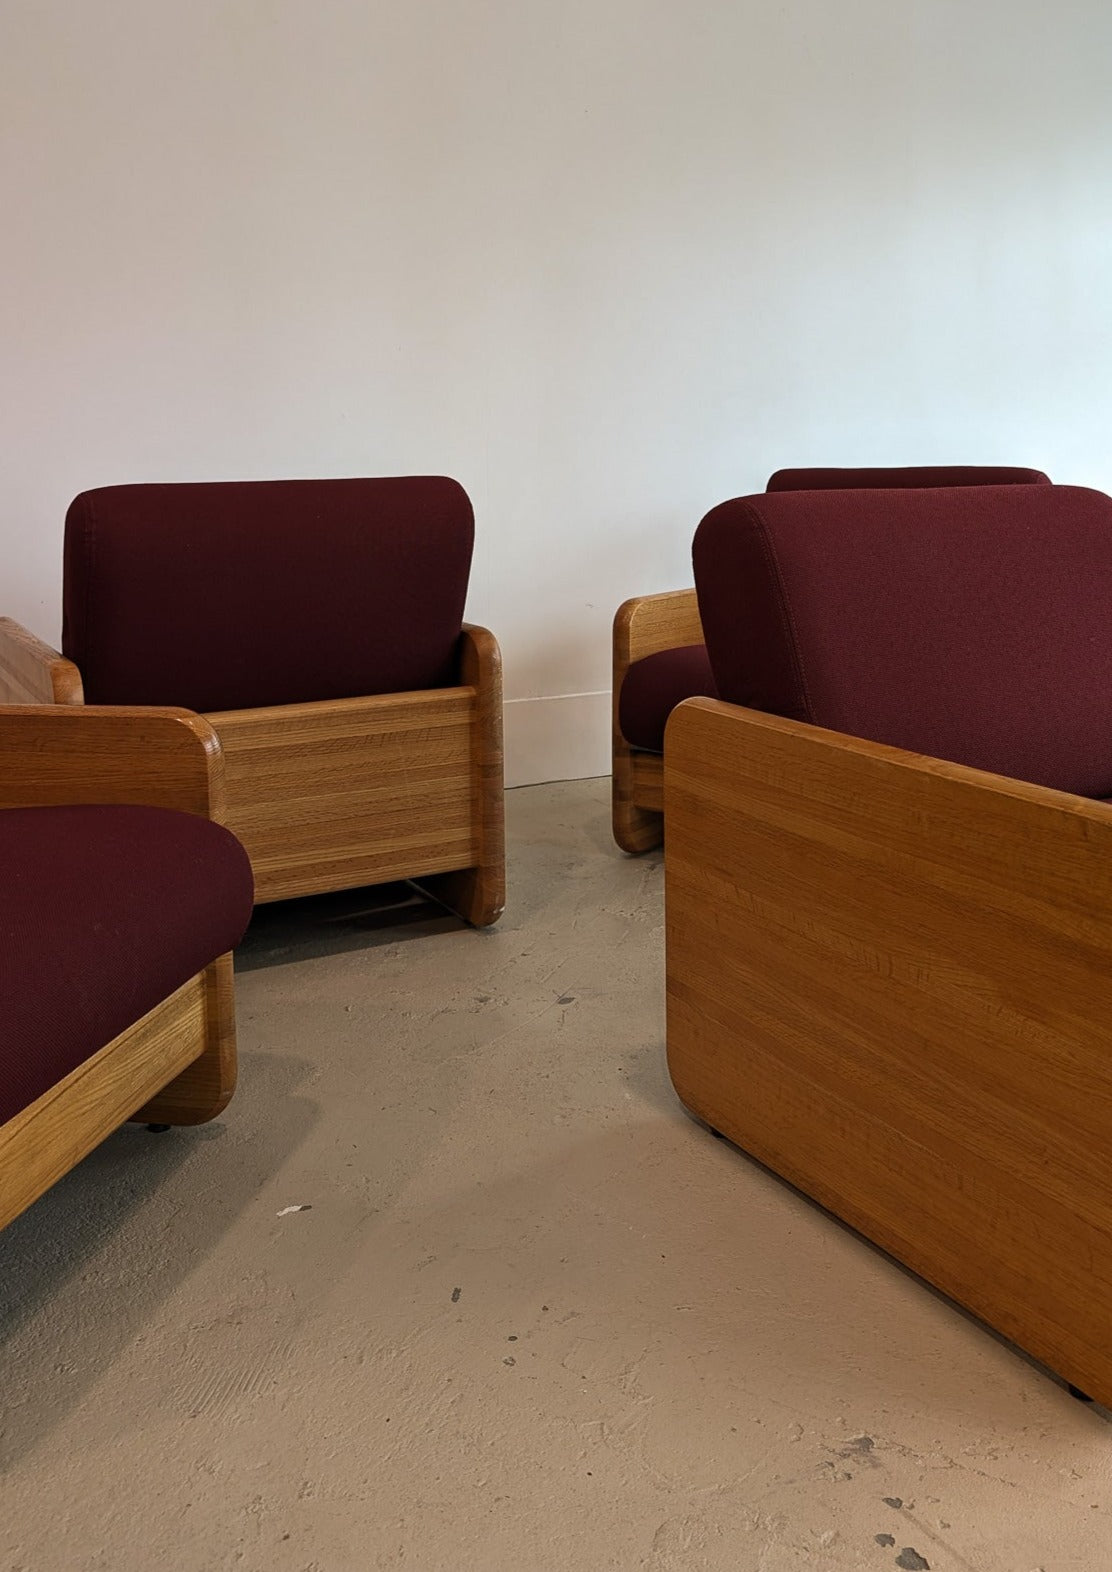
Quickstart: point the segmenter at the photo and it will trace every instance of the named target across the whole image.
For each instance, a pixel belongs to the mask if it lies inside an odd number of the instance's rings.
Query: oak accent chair
[[[715,684],[706,649],[694,588],[628,599],[617,611],[613,627],[612,826],[616,845],[629,854],[641,854],[661,844],[664,835],[662,754],[665,725],[672,708],[688,696],[715,696]],[[1034,469],[980,466],[843,469],[819,468],[780,469],[767,482],[767,493],[801,490],[899,488],[1010,484],[1050,484],[1049,477]]]
[[[252,908],[252,883],[247,854],[218,820],[224,801],[219,742],[205,721],[175,710],[64,706],[56,703],[48,680],[25,704],[0,706],[0,1227],[5,1226],[119,1125],[132,1118],[165,1125],[204,1123],[225,1108],[236,1083],[236,1052],[231,952],[244,933]]]
[[[672,712],[665,745],[667,1046],[671,1079],[686,1108],[1083,1391],[1112,1405],[1112,685],[1112,498],[1080,487],[1006,487],[748,496],[712,510],[694,537],[694,573],[718,699],[688,699]]]
[[[494,923],[504,906],[504,853],[501,667],[498,645],[489,631],[462,623],[475,532],[471,503],[458,483],[440,476],[115,486],[84,492],[70,506],[65,530],[63,656],[51,655],[59,701],[182,707],[206,718],[221,740],[227,783],[227,822],[251,856],[258,903],[409,878],[474,925]]]

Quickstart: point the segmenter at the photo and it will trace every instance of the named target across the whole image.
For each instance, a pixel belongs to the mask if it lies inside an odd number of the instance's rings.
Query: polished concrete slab
[[[625,860],[609,842],[605,781],[525,789],[509,794],[511,904],[499,928],[476,934],[394,889],[260,911],[238,964],[241,1090],[218,1124],[160,1136],[124,1129],[0,1237],[0,1568],[5,1572],[323,1572],[556,1572],[646,1568],[651,1572],[836,1572],[850,1568],[980,1572],[1101,1572],[1112,1566],[1112,1425],[1037,1368],[771,1176],[694,1124],[676,1104],[664,1071],[661,859]]]

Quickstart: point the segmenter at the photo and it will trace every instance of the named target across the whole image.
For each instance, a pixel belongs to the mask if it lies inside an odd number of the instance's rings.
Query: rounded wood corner
[[[51,678],[54,702],[59,705],[72,706],[82,706],[84,702],[83,681],[79,668],[68,659],[62,658],[57,661],[51,673]]]
[[[646,597],[642,596],[635,596],[627,599],[619,605],[614,615],[612,626],[615,637],[622,635],[628,636],[629,630],[639,607]]]
[[[461,634],[477,668],[488,681],[491,677],[500,682],[502,674],[502,654],[498,639],[490,629],[479,625],[466,623],[462,625]]]

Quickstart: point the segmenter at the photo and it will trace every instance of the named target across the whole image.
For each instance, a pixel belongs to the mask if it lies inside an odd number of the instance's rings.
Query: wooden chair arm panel
[[[225,807],[223,758],[217,733],[204,718],[185,710],[139,707],[24,705],[0,706],[0,807],[110,803],[162,806],[191,812],[223,822]]]
[[[78,667],[10,618],[0,618],[0,704],[81,704],[83,699],[82,682]]]
[[[479,867],[454,889],[451,875],[444,882],[443,898],[468,921],[480,927],[495,922],[505,907],[504,748],[502,658],[497,639],[488,629],[466,623],[462,629],[461,680],[476,691],[471,750],[476,823],[479,843]]]
[[[634,661],[670,648],[701,644],[704,638],[698,607],[696,592],[693,588],[629,599],[617,610],[613,626],[613,643],[615,670],[620,666],[622,675]]]
[[[1027,874],[1034,854],[1047,878],[1062,873],[1055,853],[1042,852],[1038,839],[1045,833],[1047,812],[1071,820],[1078,843],[1088,846],[1091,834],[1112,833],[1112,806],[1102,802],[705,697],[686,700],[674,710],[667,726],[668,746],[681,748],[671,772],[675,791],[705,779],[708,772],[737,783],[739,804],[747,801],[747,786],[766,776],[778,788],[784,802],[795,802],[813,814],[821,786],[824,816],[839,807],[888,850],[923,839],[927,830],[918,809],[945,803],[948,818],[929,826],[929,844],[966,858],[966,841],[973,839],[981,862],[989,853],[978,836],[990,827],[1007,838],[1004,863],[1014,883],[1020,876],[1010,859],[1022,849]],[[755,748],[755,764],[738,772],[740,756]],[[869,796],[859,796],[867,784]]]
[[[460,679],[463,684],[479,688],[496,682],[501,697],[502,665],[500,647],[494,633],[482,626],[466,623],[462,625],[460,668]]]
[[[1112,1401],[1112,1363],[1107,1310],[1112,1283],[1112,1195],[1106,1169],[1112,1134],[1112,1062],[1107,1039],[1112,1007],[1112,807],[703,698],[679,705],[669,722],[665,760],[668,1059],[680,1100],[704,1120],[1100,1402]]]

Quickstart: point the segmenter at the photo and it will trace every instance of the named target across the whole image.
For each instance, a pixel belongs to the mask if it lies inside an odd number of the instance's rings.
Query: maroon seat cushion
[[[619,696],[619,726],[625,740],[633,748],[654,752],[662,752],[665,724],[673,708],[685,699],[700,696],[718,697],[705,644],[669,649],[643,658],[631,664],[626,673]]]
[[[455,481],[437,477],[115,486],[84,492],[69,507],[65,534],[63,650],[82,670],[86,702],[176,705],[202,712],[268,706],[444,686],[456,683],[459,640],[473,547],[474,519],[467,495]]]
[[[1112,796],[1112,498],[1083,488],[1024,485],[943,489],[804,492],[757,495],[724,503],[706,516],[696,533],[693,556],[701,616],[719,693],[729,701],[1025,780],[1091,796]]]
[[[0,810],[0,1124],[14,1116],[241,939],[252,910],[253,884],[247,855],[231,832],[198,816],[156,808],[116,806],[69,806]]]
[[[1032,484],[1051,484],[1049,477],[1040,470],[1003,466],[921,466],[913,467],[837,468],[795,468],[778,470],[769,479],[765,491],[894,488],[922,488],[981,485]]]

